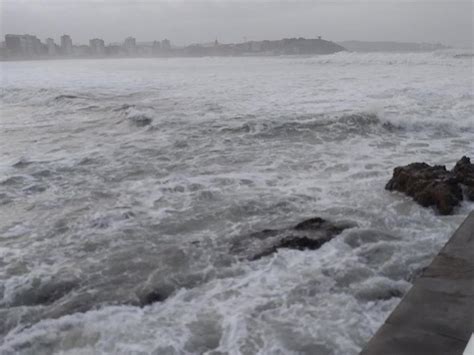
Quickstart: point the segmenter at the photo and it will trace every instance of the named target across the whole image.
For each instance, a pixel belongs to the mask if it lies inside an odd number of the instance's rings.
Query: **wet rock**
[[[360,291],[355,294],[356,298],[366,301],[377,301],[382,300],[386,301],[392,298],[401,298],[404,293],[401,289],[386,287],[388,288],[373,288],[368,288]]]
[[[74,99],[79,98],[78,96],[74,95],[69,95],[63,94],[65,95],[59,95],[55,97],[55,100],[70,99]]]
[[[334,223],[323,219],[319,217],[315,217],[304,221],[292,227],[281,229],[266,229],[240,238],[234,242],[231,248],[231,252],[249,260],[256,260],[274,253],[279,249],[283,248],[301,250],[307,249],[312,250],[318,249],[325,243],[329,241],[346,229],[354,227],[353,223],[341,222]]]
[[[152,123],[152,119],[149,117],[143,114],[139,114],[135,115],[132,115],[128,117],[129,121],[135,125],[139,127],[143,127],[148,125]]]
[[[425,163],[413,163],[406,166],[397,167],[394,169],[393,176],[387,184],[385,188],[390,191],[397,191],[402,192],[411,197],[417,202],[424,207],[434,206],[443,215],[447,215],[452,213],[455,207],[459,206],[463,198],[463,192],[462,185],[464,185],[467,198],[474,201],[474,167],[471,163],[469,157],[463,157],[456,165],[452,171],[448,171],[445,166],[431,166]]]
[[[472,186],[466,188],[466,195],[467,197],[470,201],[474,201],[474,187]]]
[[[24,306],[47,305],[51,304],[62,298],[72,291],[78,284],[76,280],[52,280],[48,282],[42,282],[38,280],[35,280],[30,288],[25,289],[17,293],[14,298],[9,304],[9,306]]]
[[[145,294],[141,297],[140,298],[140,306],[143,307],[158,302],[162,302],[166,300],[167,296],[163,293],[156,290],[154,290],[150,292]]]
[[[474,201],[474,164],[471,163],[470,158],[463,156],[456,164],[452,171],[458,181],[465,186],[466,197],[471,201]]]
[[[23,159],[21,159],[19,161],[12,165],[15,168],[24,168],[30,165],[31,164],[33,163]]]

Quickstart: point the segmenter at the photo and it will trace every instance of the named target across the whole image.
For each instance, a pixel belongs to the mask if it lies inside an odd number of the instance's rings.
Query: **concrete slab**
[[[415,329],[450,337],[464,341],[467,344],[472,332],[472,327],[474,319],[474,298],[457,293],[434,292],[426,289],[415,284],[394,312],[389,317],[386,321],[386,323],[400,327],[404,326],[408,329]]]
[[[461,355],[469,340],[474,330],[474,212],[472,212],[453,235],[448,242],[415,282],[413,286],[390,316],[360,354],[366,355],[403,355],[407,354],[452,355]]]
[[[370,342],[368,347],[361,352],[361,355],[452,355],[462,354],[466,344],[465,342],[453,338],[440,336],[436,334],[424,332],[419,330],[412,330],[408,331],[403,327],[394,326],[389,324],[384,324],[379,330],[374,338]]]

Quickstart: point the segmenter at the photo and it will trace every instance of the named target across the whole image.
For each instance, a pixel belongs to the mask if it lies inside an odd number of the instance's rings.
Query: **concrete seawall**
[[[462,355],[465,348],[474,330],[474,212],[471,212],[433,261],[415,281],[413,286],[360,354],[362,355]]]

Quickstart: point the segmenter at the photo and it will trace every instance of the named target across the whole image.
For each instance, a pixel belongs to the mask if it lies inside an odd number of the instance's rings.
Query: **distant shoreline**
[[[123,45],[110,44],[106,45],[102,39],[91,40],[89,46],[84,45],[74,46],[69,36],[65,35],[69,41],[67,46],[58,47],[52,39],[48,39],[49,48],[33,35],[14,35],[8,34],[6,38],[6,45],[1,52],[0,60],[16,61],[23,60],[73,59],[123,58],[160,57],[164,58],[171,57],[221,57],[244,56],[268,56],[330,54],[346,50],[343,46],[320,38],[315,39],[297,38],[286,38],[279,40],[250,41],[241,43],[222,44],[217,41],[207,44],[196,44],[183,47],[172,47],[169,39],[158,42],[140,44],[133,38],[127,38]]]
[[[454,48],[442,44],[381,41],[376,42],[362,41],[346,41],[334,42],[321,39],[287,38],[279,40],[250,41],[241,43],[222,44],[217,42],[205,44],[196,44],[183,47],[156,47],[149,43],[134,44],[133,50],[124,46],[112,44],[106,46],[98,53],[93,51],[91,46],[73,46],[74,53],[67,55],[59,53],[50,56],[46,53],[22,55],[5,51],[0,58],[1,62],[26,61],[71,60],[90,59],[127,59],[150,58],[186,58],[239,57],[267,57],[290,56],[300,56],[332,54],[340,52],[363,53],[423,53]]]

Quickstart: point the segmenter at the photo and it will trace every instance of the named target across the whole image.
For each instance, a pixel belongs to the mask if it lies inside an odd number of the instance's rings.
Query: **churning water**
[[[357,354],[409,288],[411,279],[430,261],[473,206],[465,201],[453,216],[438,216],[433,210],[422,208],[405,196],[383,190],[395,166],[417,161],[452,165],[463,155],[474,154],[473,57],[449,51],[417,54],[346,54],[306,57],[97,60],[1,63],[0,143],[0,354],[94,354]],[[262,229],[288,226],[314,216],[357,224],[313,252],[285,249],[253,262],[233,254],[230,245],[241,237]]]

